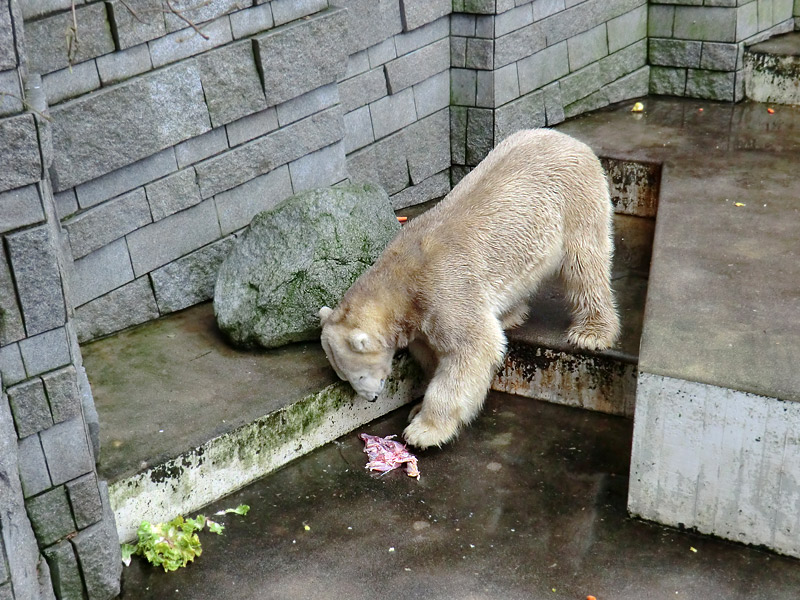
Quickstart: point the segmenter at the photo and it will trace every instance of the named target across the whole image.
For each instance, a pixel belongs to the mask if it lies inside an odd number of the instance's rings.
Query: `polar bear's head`
[[[347,323],[345,319],[332,318],[334,311],[328,307],[323,307],[319,312],[322,329],[321,342],[329,362],[342,380],[347,380],[359,395],[370,401],[375,401],[382,390],[390,373],[394,349],[385,347],[375,335]]]

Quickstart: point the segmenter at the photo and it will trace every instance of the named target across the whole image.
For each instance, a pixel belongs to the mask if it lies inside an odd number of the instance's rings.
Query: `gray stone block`
[[[386,96],[388,92],[385,74],[383,68],[376,68],[350,78],[345,80],[338,84],[342,107],[345,112],[349,112],[366,105],[379,99]]]
[[[140,45],[99,57],[95,60],[100,80],[104,86],[122,81],[150,70],[152,66],[148,45],[144,44]]]
[[[519,60],[542,50],[547,46],[545,34],[546,30],[541,23],[534,23],[498,38],[495,40],[494,57],[494,67],[498,68]]]
[[[564,0],[534,0],[532,7],[533,7],[533,19],[536,21],[546,18],[559,12],[565,10],[566,6]]]
[[[26,507],[35,534],[40,547],[46,547],[74,532],[76,528],[72,516],[64,485],[58,486],[42,494],[27,500]]]
[[[466,64],[466,43],[468,38],[460,37],[450,37],[450,53],[451,67],[456,68],[465,68]]]
[[[26,375],[19,348],[17,343],[0,346],[0,375],[3,383],[7,386],[17,383],[25,379]]]
[[[649,76],[650,67],[646,65],[614,81],[606,86],[604,91],[610,104],[633,98],[637,98],[648,94],[650,77]]]
[[[538,22],[546,28],[548,45],[571,38],[600,24],[625,14],[647,3],[642,0],[616,0],[612,2],[605,0],[586,0],[576,5],[573,1],[573,6],[567,6],[565,10],[560,11]]]
[[[397,56],[401,56],[407,54],[444,38],[448,38],[450,33],[449,19],[440,19],[424,25],[414,30],[398,34],[393,38]]]
[[[334,4],[347,9],[347,32],[349,43],[346,53],[351,54],[373,46],[388,39],[402,31],[402,23],[399,0],[337,0]]]
[[[650,71],[650,79],[649,92],[653,94],[663,95],[684,96],[687,76],[687,69],[683,68],[673,68],[667,67],[651,66]]]
[[[139,188],[88,210],[68,220],[63,224],[69,235],[73,258],[78,259],[131,232],[151,222],[151,215],[144,188]]]
[[[410,31],[432,22],[452,12],[452,0],[400,0],[400,6],[401,17],[404,31]]]
[[[479,14],[493,14],[495,11],[495,0],[463,0],[463,11],[465,12]]]
[[[394,37],[390,37],[382,42],[367,49],[367,52],[370,68],[375,68],[384,64],[396,58],[397,54]]]
[[[77,375],[75,367],[71,365],[64,368],[43,375],[42,380],[44,384],[54,423],[61,422],[73,417],[81,415],[81,396],[78,388]]]
[[[641,40],[618,51],[599,61],[600,77],[601,85],[605,85],[622,77],[638,69],[647,64],[647,40]]]
[[[56,254],[56,249],[50,236],[50,229],[44,225],[10,234],[6,238],[8,252],[15,278],[20,305],[28,335],[32,336],[63,325],[66,317],[61,281]]]
[[[79,208],[77,200],[77,196],[74,188],[54,195],[54,198],[56,213],[59,220],[62,220],[78,211]]]
[[[552,126],[565,120],[565,117],[559,82],[555,82],[543,88],[546,122],[546,126]]]
[[[59,485],[93,471],[94,465],[90,450],[83,420],[80,416],[58,423],[39,434],[53,485]]]
[[[70,294],[72,307],[78,307],[119,287],[134,279],[133,271],[131,265],[126,243],[124,239],[119,239],[79,259],[75,260],[71,275],[70,286]]]
[[[475,106],[476,102],[477,86],[477,75],[476,71],[469,69],[450,69],[451,103],[458,106]]]
[[[90,60],[43,75],[42,81],[46,96],[48,105],[53,106],[65,100],[85,94],[100,87],[100,81],[96,65],[94,60]]]
[[[390,94],[395,94],[407,88],[449,68],[450,64],[450,57],[449,42],[446,38],[389,62],[385,66],[388,86]],[[468,60],[469,58],[469,42],[473,40],[468,40]]]
[[[699,41],[650,38],[649,43],[648,57],[651,65],[677,67],[691,67],[696,68],[700,66],[702,43]]]
[[[238,39],[256,34],[272,28],[274,25],[274,20],[272,14],[272,8],[270,3],[266,3],[243,10],[235,12],[230,15],[230,20],[233,38]]]
[[[328,0],[271,0],[272,10],[275,26],[279,26],[284,24],[321,11],[327,9],[329,5]]]
[[[38,137],[33,115],[29,114],[23,114],[13,117],[0,119],[0,147],[4,148],[3,167],[0,171],[0,192],[24,186],[28,184],[38,182],[42,176],[42,166],[38,143]]]
[[[609,103],[605,89],[600,89],[582,98],[575,102],[564,107],[565,116],[569,118],[607,106]]]
[[[498,14],[495,19],[495,36],[500,37],[528,25],[532,24],[534,19],[532,7],[536,3],[526,3],[515,8]]]
[[[213,127],[222,125],[267,108],[266,102],[255,62],[252,43],[248,40],[230,45],[204,54],[197,58],[206,102]]]
[[[269,210],[293,194],[288,165],[283,165],[268,173],[254,178],[249,181],[230,190],[216,195],[215,202],[221,228],[222,234],[227,235],[242,228],[247,226],[255,215],[264,210]]]
[[[33,376],[66,365],[71,361],[71,357],[65,327],[60,327],[22,340],[18,343],[28,377]]]
[[[720,7],[675,6],[675,13],[673,34],[676,38],[690,40],[728,42],[737,41],[737,9]]]
[[[347,158],[347,167],[352,181],[361,182],[374,182],[391,194],[399,192],[410,185],[407,161],[405,155],[405,143],[402,133],[398,133],[383,139],[367,147],[350,154]]]
[[[449,123],[449,110],[441,110],[440,111],[413,124],[404,132],[404,136],[408,166],[411,182],[416,185],[438,173],[449,168],[450,164]]]
[[[81,343],[142,323],[152,320],[160,316],[148,278],[142,277],[84,305],[75,309],[75,321],[78,338]]]
[[[202,196],[206,198],[241,184],[315,150],[329,145],[344,138],[342,114],[337,106],[301,120],[251,142],[239,146],[226,153],[199,163],[195,166]]]
[[[51,487],[51,482],[39,436],[33,435],[18,440],[18,457],[19,475],[24,497],[29,498]]]
[[[465,67],[468,68],[484,70],[492,70],[494,62],[494,40],[489,39],[469,38],[466,41]]]
[[[736,71],[738,64],[739,44],[733,44],[709,42],[703,42],[702,47],[701,59],[699,65],[701,69],[709,70],[730,71]]]
[[[0,72],[0,116],[5,116],[22,112],[23,107],[22,100],[23,96],[20,82],[19,73],[15,68],[7,71]]]
[[[727,101],[733,101],[735,97],[735,81],[736,73],[732,72],[724,72],[688,69],[686,85],[686,95],[691,97],[714,100]]]
[[[194,61],[185,61],[178,65],[152,72],[52,108],[54,157],[55,191],[61,191],[137,161],[178,143],[210,130],[210,121],[205,102],[198,68]],[[120,113],[142,115],[140,119],[119,120]]]
[[[643,5],[635,9],[611,20],[607,23],[608,39],[608,50],[610,54],[621,49],[647,37],[648,5]]]
[[[523,95],[540,88],[568,74],[569,68],[567,41],[562,41],[519,61],[518,65],[519,83],[519,91]]]
[[[25,331],[21,312],[17,300],[15,288],[9,264],[6,259],[5,248],[0,243],[0,347],[4,346],[25,338]],[[2,373],[2,368],[0,368],[0,376]]]
[[[98,600],[115,597],[119,594],[122,565],[119,539],[116,530],[114,514],[109,505],[107,484],[101,481],[99,485],[103,506],[103,517],[101,521],[79,532],[72,540],[78,559],[82,567],[83,576],[87,594],[90,600]]]
[[[367,50],[362,50],[348,57],[346,72],[345,71],[344,79],[348,79],[366,71],[370,69],[368,54]]]
[[[42,381],[38,377],[7,388],[8,398],[19,438],[25,438],[53,426],[53,422]]]
[[[476,92],[476,106],[491,108],[495,107],[495,98],[494,94],[495,88],[495,82],[494,71],[477,71],[476,75],[477,79]]]
[[[751,37],[758,33],[758,16],[757,9],[758,3],[754,1],[743,5],[736,9],[735,20],[735,39],[709,39],[706,41],[740,41]]]
[[[540,90],[526,95],[502,107],[498,108],[495,114],[494,127],[495,143],[499,143],[518,130],[542,127],[546,125],[546,115],[544,97],[544,92]]]
[[[79,529],[83,529],[101,520],[103,516],[103,508],[97,478],[94,472],[67,483],[66,487],[75,522]]]
[[[331,186],[348,179],[345,162],[345,151],[343,142],[338,142],[332,145],[309,154],[288,164],[293,189],[295,193],[322,187]]]
[[[602,85],[602,73],[598,63],[594,63],[576,72],[569,75],[560,80],[560,87],[564,106],[571,104],[581,98],[585,97],[599,89]]]
[[[148,45],[153,66],[157,68],[212,49],[232,41],[232,34],[229,21],[226,17],[198,26],[200,33],[193,28],[188,27],[151,41]]]
[[[392,196],[390,200],[393,209],[397,211],[407,207],[423,203],[433,199],[444,197],[450,190],[450,181],[449,168],[447,170],[437,174]]]
[[[65,12],[56,15],[25,23],[25,38],[28,55],[28,68],[33,73],[45,74],[67,67],[70,63],[68,40],[68,30],[72,23],[72,12]],[[76,64],[116,50],[107,17],[105,4],[100,2],[76,8],[75,17],[77,24],[77,44],[73,44],[72,64]]]
[[[174,214],[131,233],[126,237],[135,275],[139,277],[167,263],[220,238],[221,234],[213,202],[209,199],[183,211]]]
[[[570,38],[567,41],[570,71],[576,71],[587,65],[600,59],[608,54],[608,47],[606,26],[604,23],[587,31]]]
[[[340,102],[338,86],[334,83],[332,83],[311,91],[276,106],[278,123],[282,127],[333,106]]]
[[[275,105],[342,78],[346,67],[346,54],[342,40],[346,34],[346,11],[339,9],[329,9],[306,20],[301,20],[275,29],[256,38],[256,59],[263,76],[264,89],[268,105]]]
[[[22,188],[0,193],[0,233],[28,226],[44,220],[45,216],[38,190],[36,185],[29,185]]]
[[[42,551],[49,567],[54,590],[60,600],[77,600],[83,598],[83,584],[80,569],[71,543],[66,539]]]
[[[344,115],[345,137],[344,136],[345,152],[347,154],[371,144],[374,140],[371,119],[368,106],[364,106]]]
[[[162,1],[158,0],[111,0],[107,4],[116,29],[116,33],[121,49],[123,50],[166,35],[166,29]]]
[[[214,298],[214,310],[220,330],[237,346],[277,347],[292,342],[313,339],[319,335],[319,306],[336,304],[357,277],[373,263],[400,227],[391,209],[386,193],[372,184],[319,189],[294,196],[272,209],[256,216],[220,267]]]
[[[174,312],[212,298],[219,268],[222,262],[229,252],[235,240],[234,236],[228,236],[164,266],[151,273],[151,277],[159,310],[163,314]]]
[[[450,111],[450,135],[451,163],[462,165],[466,163],[466,138],[467,108],[451,106]]]
[[[81,208],[89,208],[169,174],[177,170],[175,153],[171,147],[160,152],[127,166],[102,176],[89,182],[79,185],[75,189],[79,204]]]
[[[172,0],[171,4],[177,13],[167,10],[164,15],[167,31],[171,32],[187,28],[187,20],[197,25],[201,24],[242,8],[251,3],[243,0]]]
[[[196,174],[194,168],[188,168],[177,172],[167,177],[145,186],[145,189],[153,220],[157,221],[186,208],[198,204],[201,200],[199,188],[196,182]]]
[[[450,82],[449,71],[445,71],[432,77],[413,86],[414,98],[417,115],[420,119],[449,106],[450,94]]]
[[[450,32],[452,36],[474,37],[476,33],[476,17],[472,15],[460,13],[455,13],[451,15],[450,24]]]
[[[673,34],[673,29],[675,6],[652,4],[648,7],[647,33],[649,37],[671,38]]]
[[[412,88],[407,88],[400,92],[381,99],[369,105],[375,139],[379,139],[402,129],[416,120],[417,118],[413,92]]]
[[[466,153],[466,164],[472,166],[477,165],[491,150],[494,146],[494,111],[490,109],[469,108],[467,118]]]
[[[175,153],[178,168],[182,168],[200,161],[227,150],[228,146],[228,138],[226,134],[226,128],[219,128],[185,141],[175,146]],[[229,135],[230,128],[249,119],[255,119],[257,115],[252,115],[227,126]],[[242,128],[252,127],[249,121],[247,126]]]
[[[10,9],[9,4],[4,4],[0,9],[0,70],[15,69],[18,65],[15,47],[15,38]]]
[[[246,142],[262,136],[270,132],[275,130],[279,127],[276,107],[271,107],[263,111],[245,117],[227,125],[226,127],[227,135],[227,144],[232,148]]]

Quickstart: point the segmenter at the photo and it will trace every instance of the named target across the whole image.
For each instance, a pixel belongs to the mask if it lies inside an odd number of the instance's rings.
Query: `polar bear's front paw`
[[[456,434],[458,430],[458,423],[455,419],[439,420],[433,420],[429,418],[420,410],[413,418],[410,423],[406,428],[403,435],[405,440],[416,448],[423,449],[433,446],[440,446],[453,438]]]
[[[618,334],[618,324],[612,323],[596,323],[591,322],[581,325],[575,325],[571,327],[567,335],[568,340],[570,343],[587,350],[604,350],[610,348],[614,343]]]

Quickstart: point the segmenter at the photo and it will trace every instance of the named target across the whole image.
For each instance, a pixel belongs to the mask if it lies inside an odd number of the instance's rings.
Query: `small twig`
[[[67,56],[70,69],[71,69],[78,50],[80,41],[78,35],[78,30],[76,12],[75,0],[71,0],[71,5],[72,23],[67,29],[66,34],[67,52]]]
[[[136,20],[143,24],[150,24],[141,18],[129,5],[126,0],[118,0],[128,11]]]
[[[195,30],[196,33],[206,40],[210,39],[208,35],[204,33],[199,29],[195,23],[183,15],[181,11],[173,7],[171,0],[164,0],[165,3],[170,12],[171,12],[186,23]]]

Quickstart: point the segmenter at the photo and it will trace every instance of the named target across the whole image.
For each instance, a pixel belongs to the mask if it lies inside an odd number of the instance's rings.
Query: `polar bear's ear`
[[[323,306],[319,311],[318,315],[322,324],[324,325],[332,313],[334,311],[329,307]]]
[[[368,333],[358,329],[354,329],[349,335],[348,340],[351,347],[355,352],[367,352],[371,350],[372,346],[372,341]]]

